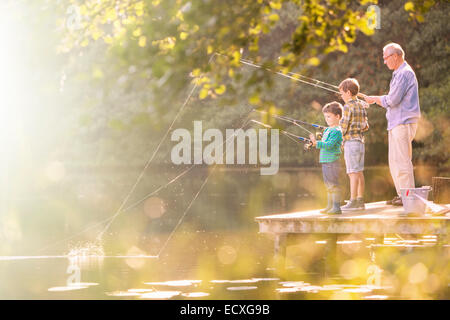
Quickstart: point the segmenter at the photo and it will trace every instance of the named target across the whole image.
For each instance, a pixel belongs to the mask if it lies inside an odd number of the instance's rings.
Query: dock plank
[[[287,234],[292,233],[329,233],[346,234],[357,233],[380,234],[392,233],[405,234],[448,234],[450,227],[450,218],[449,214],[442,216],[437,216],[427,213],[425,215],[416,217],[402,216],[403,211],[403,207],[398,207],[386,205],[384,201],[366,204],[366,209],[360,212],[354,212],[344,213],[340,215],[331,215],[321,214],[319,209],[306,211],[261,216],[254,218],[259,225],[259,231],[262,233]]]

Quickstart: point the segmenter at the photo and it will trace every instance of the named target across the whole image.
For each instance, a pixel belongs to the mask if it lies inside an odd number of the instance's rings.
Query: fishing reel
[[[317,140],[321,140],[323,136],[323,133],[318,131],[318,132],[315,133],[316,139]]]
[[[309,142],[305,143],[304,147],[304,151],[311,151],[309,150],[313,149],[313,144],[310,140]],[[315,134],[316,140],[321,140],[323,136],[323,133],[321,132],[316,132]]]
[[[309,143],[305,143],[304,147],[304,151],[310,151],[313,147],[313,146],[312,142],[307,142]]]

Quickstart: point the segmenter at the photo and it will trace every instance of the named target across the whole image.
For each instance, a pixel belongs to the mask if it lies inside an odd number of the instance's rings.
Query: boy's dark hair
[[[325,113],[331,113],[335,115],[339,115],[342,119],[343,108],[341,104],[338,102],[334,101],[327,104],[322,108],[322,112]]]
[[[356,96],[359,92],[360,87],[358,82],[356,79],[352,78],[347,78],[340,83],[339,88],[341,90],[345,92],[350,91],[353,96]]]

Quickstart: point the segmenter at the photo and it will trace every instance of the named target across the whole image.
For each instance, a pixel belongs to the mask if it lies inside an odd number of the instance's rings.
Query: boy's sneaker
[[[342,206],[341,205],[341,210],[344,211],[349,211],[364,210],[364,206],[363,202],[362,205],[359,201],[355,200],[350,200],[346,205]]]
[[[321,213],[326,213],[332,208],[327,208],[329,207],[325,208],[319,211]]]
[[[363,198],[357,198],[356,200],[361,210],[365,210],[365,204]]]
[[[338,214],[342,214],[342,213],[341,209],[331,208],[331,209],[327,211],[327,214],[331,215]]]

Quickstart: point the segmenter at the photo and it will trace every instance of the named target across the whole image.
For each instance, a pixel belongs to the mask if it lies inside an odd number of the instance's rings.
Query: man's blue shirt
[[[381,102],[383,107],[387,109],[386,117],[388,122],[387,130],[391,130],[398,125],[402,124],[417,123],[420,116],[420,112],[418,88],[418,84],[416,76],[413,70],[406,61],[397,69],[393,72],[388,95],[381,96]]]

